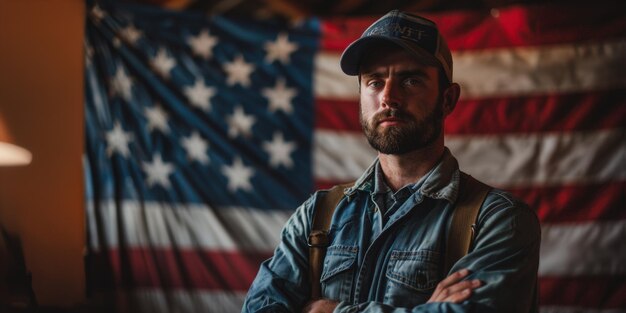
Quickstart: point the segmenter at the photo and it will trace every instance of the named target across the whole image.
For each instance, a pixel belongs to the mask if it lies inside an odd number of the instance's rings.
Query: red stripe
[[[626,210],[624,210],[626,182],[615,182],[578,186],[537,187],[509,190],[536,211],[542,223],[582,222],[586,221],[603,220],[607,221],[611,220],[626,219]],[[316,180],[317,189],[327,189],[342,182]]]
[[[623,3],[618,1],[604,1],[601,6],[596,3],[554,4],[521,7],[517,6],[500,9],[496,18],[487,10],[465,11],[454,11],[437,14],[423,14],[437,23],[451,50],[463,50],[555,44],[589,41],[595,41],[626,36],[626,20],[623,15],[624,7]],[[322,40],[321,45],[323,49],[340,52],[363,32],[378,17],[356,19],[327,19],[322,22]]]
[[[459,101],[454,111],[446,120],[446,134],[491,134],[541,132],[552,131],[578,131],[619,128],[626,124],[626,90],[603,91],[568,94],[514,97]],[[340,100],[316,99],[316,128],[360,132],[361,128],[358,119],[359,109],[357,100],[352,101]]]
[[[622,275],[614,276],[586,277],[540,277],[539,281],[540,299],[540,305],[545,306],[553,305],[557,306],[580,307],[598,309],[611,309],[620,308],[622,309],[626,307],[626,276]]]
[[[181,249],[177,250],[165,248],[151,248],[135,247],[123,250],[111,249],[109,253],[109,259],[113,276],[115,280],[114,285],[119,286],[147,288],[224,290],[246,291],[252,282],[262,261],[271,257],[271,253],[231,251],[216,251]],[[95,260],[104,256],[95,254]],[[100,274],[106,273],[106,269],[101,269]]]
[[[528,132],[563,131],[575,131],[620,128],[626,123],[626,90],[605,91],[551,95],[501,98],[460,101],[453,112],[446,121],[446,132],[452,134],[477,134]]]
[[[315,129],[321,129],[343,131],[361,132],[361,127],[359,121],[359,107],[358,100],[331,100],[320,98],[315,98],[315,105],[316,114],[315,121]]]
[[[317,179],[315,181],[315,189],[318,190],[329,189],[334,186],[336,185],[348,183],[350,181],[333,181]]]
[[[614,182],[579,186],[565,186],[534,188],[530,188],[511,190],[511,192],[528,204],[532,209],[536,210],[542,223],[579,222],[597,220],[609,220],[626,219],[626,211],[624,207],[626,184],[625,182]]]

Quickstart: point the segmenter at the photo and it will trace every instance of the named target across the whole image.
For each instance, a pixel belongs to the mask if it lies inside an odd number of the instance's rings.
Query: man
[[[527,206],[500,190],[491,189],[479,210],[475,227],[476,232],[470,252],[455,263],[450,272],[444,272],[444,257],[450,222],[460,190],[460,173],[457,161],[444,145],[443,127],[445,119],[455,108],[460,92],[459,84],[452,83],[452,59],[448,48],[433,22],[417,16],[392,10],[373,24],[345,50],[341,58],[341,68],[347,75],[358,75],[360,98],[360,119],[367,140],[378,153],[376,161],[353,185],[344,191],[344,196],[335,209],[328,235],[329,241],[321,275],[321,299],[310,299],[311,283],[308,277],[309,259],[307,242],[316,201],[328,191],[318,192],[297,209],[284,228],[281,241],[272,258],[263,263],[244,303],[243,312],[531,312],[537,310],[537,274],[540,237],[540,228],[536,215]]]

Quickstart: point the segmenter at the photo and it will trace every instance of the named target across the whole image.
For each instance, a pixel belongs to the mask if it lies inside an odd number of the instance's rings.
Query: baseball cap
[[[361,60],[364,54],[368,49],[375,48],[376,44],[383,42],[389,42],[394,43],[411,53],[417,58],[431,64],[441,66],[449,81],[452,82],[452,57],[449,49],[443,37],[441,36],[435,23],[425,18],[419,16],[396,10],[392,10],[376,21],[365,30],[361,37],[349,45],[342,54],[340,61],[340,65],[343,72],[348,75],[358,75]]]

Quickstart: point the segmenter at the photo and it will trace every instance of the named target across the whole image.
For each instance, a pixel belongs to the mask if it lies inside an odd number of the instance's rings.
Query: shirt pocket
[[[358,247],[348,246],[330,246],[327,250],[321,277],[322,296],[326,298],[342,301],[348,301],[349,299],[354,277],[354,271],[358,249]]]
[[[426,302],[428,298],[440,280],[438,268],[439,254],[436,252],[428,250],[406,251],[400,251],[394,250],[391,254],[387,269],[386,275],[388,282],[385,294],[385,302],[391,304],[398,302],[402,303],[406,305],[407,299],[411,299],[412,305],[417,305]]]

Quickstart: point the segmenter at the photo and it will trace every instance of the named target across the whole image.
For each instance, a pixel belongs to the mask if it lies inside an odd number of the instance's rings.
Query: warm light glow
[[[10,166],[27,165],[31,162],[32,158],[32,154],[27,150],[18,146],[8,143],[4,142],[0,142],[0,166]]]

